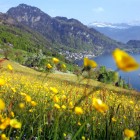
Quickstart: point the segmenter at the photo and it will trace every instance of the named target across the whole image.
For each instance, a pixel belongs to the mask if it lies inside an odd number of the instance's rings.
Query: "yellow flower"
[[[21,109],[25,107],[25,104],[23,103],[19,103],[19,106]]]
[[[16,90],[15,88],[11,88],[11,89],[15,94]]]
[[[28,94],[27,96],[26,94],[25,99],[27,102],[31,102],[31,98]]]
[[[56,94],[58,93],[58,90],[54,87],[50,87],[50,90]]]
[[[62,64],[61,67],[62,69],[66,69],[66,65],[64,64]]]
[[[63,136],[66,137],[67,136],[66,133],[63,133]]]
[[[55,58],[53,58],[53,62],[56,64],[59,63],[59,59]]]
[[[131,99],[130,104],[134,104],[134,103]]]
[[[4,110],[5,108],[5,104],[3,100],[1,98],[0,101],[0,110]]]
[[[8,63],[7,67],[11,72],[13,69],[13,67],[9,64]]]
[[[80,122],[76,123],[80,126],[81,126],[81,123]]]
[[[60,107],[65,110],[67,108],[65,107],[67,106],[63,105]]]
[[[31,113],[35,111],[32,109],[29,110],[30,114]]]
[[[85,68],[90,67],[88,68],[93,68],[97,67],[97,63],[93,60],[91,60],[85,57],[84,60],[84,66]]]
[[[10,126],[14,128],[19,129],[21,128],[21,123],[16,120],[18,119],[13,119],[11,120],[10,121]]]
[[[82,140],[86,140],[85,136],[82,136]]]
[[[92,104],[96,110],[97,110],[102,113],[103,113],[108,110],[108,106],[99,99],[93,98],[92,100]]]
[[[1,120],[2,124],[0,124],[0,129],[2,130],[6,129],[6,128],[10,123],[10,118],[6,118]]]
[[[54,104],[54,106],[56,109],[60,109],[60,105],[56,104]]]
[[[123,118],[126,119],[127,118],[124,114]]]
[[[125,129],[124,131],[124,135],[129,138],[131,138],[135,137],[135,132],[134,131],[129,129]]]
[[[73,108],[73,102],[71,100],[69,103],[69,107],[72,108]]]
[[[51,64],[48,63],[47,66],[48,69],[51,69],[52,68]]]
[[[74,109],[75,113],[75,114],[79,115],[83,114],[83,109],[80,107],[75,107],[75,111]]]
[[[33,107],[37,105],[38,104],[34,101],[31,101],[31,104]]]
[[[65,100],[67,98],[66,95],[62,95],[62,100]]]
[[[127,72],[135,70],[139,68],[140,67],[140,63],[139,65],[134,58],[127,53],[117,48],[117,49],[114,50],[112,55],[113,55],[115,61],[118,68],[123,71]]]
[[[3,86],[5,83],[6,82],[2,79],[0,79],[0,86]]]
[[[111,118],[112,122],[116,122],[117,121],[114,116],[113,118],[112,116],[112,120]]]
[[[14,117],[15,116],[13,111],[10,112],[11,117]]]
[[[56,103],[60,102],[59,101],[59,99],[56,95],[53,97],[53,101]]]
[[[5,134],[1,134],[0,136],[1,140],[9,140],[9,138],[7,138]]]
[[[20,95],[25,96],[26,96],[26,93],[21,92]]]

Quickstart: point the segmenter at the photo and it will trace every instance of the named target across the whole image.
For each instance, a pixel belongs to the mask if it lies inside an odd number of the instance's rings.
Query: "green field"
[[[124,140],[131,139],[140,140],[140,93],[132,90],[128,90],[105,84],[90,79],[86,79],[81,76],[77,77],[76,75],[72,74],[64,73],[60,72],[50,73],[42,73],[26,67],[11,61],[5,60],[0,63],[0,72],[1,70],[0,79],[0,135],[2,140],[53,140],[120,140]],[[6,65],[12,66],[13,70],[8,69]]]

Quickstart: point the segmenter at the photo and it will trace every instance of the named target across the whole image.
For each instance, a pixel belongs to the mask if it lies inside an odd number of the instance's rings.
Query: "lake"
[[[130,72],[125,72],[119,71],[119,75],[126,81],[127,84],[129,82],[132,87],[133,88],[137,90],[138,91],[140,91],[140,68],[139,70]],[[98,64],[100,66],[107,66],[105,67],[113,70],[116,70],[117,68],[113,58],[111,54],[105,54],[107,55],[102,55],[97,57],[91,58],[91,59],[95,60]],[[133,56],[137,61],[138,62],[140,63],[140,54],[131,54],[131,56]],[[82,65],[83,61],[84,60],[81,60],[77,61],[78,66],[79,65]]]

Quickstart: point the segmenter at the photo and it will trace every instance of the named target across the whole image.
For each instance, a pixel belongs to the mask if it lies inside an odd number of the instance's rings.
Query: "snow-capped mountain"
[[[97,27],[102,28],[108,28],[121,29],[127,29],[131,27],[132,25],[133,27],[133,23],[127,24],[129,23],[114,23],[100,22],[94,22],[92,23],[91,23],[87,26],[91,27],[95,27],[99,28]],[[139,23],[139,25],[140,25],[140,24]]]
[[[114,23],[116,24],[112,23],[99,22],[95,22],[91,23],[87,26],[90,28],[93,28],[109,37],[118,41],[120,41],[124,43],[128,42],[130,40],[140,40],[140,21],[132,21],[134,22],[124,23]]]

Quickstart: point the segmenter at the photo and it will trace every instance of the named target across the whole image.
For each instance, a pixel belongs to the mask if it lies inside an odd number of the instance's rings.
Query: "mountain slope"
[[[37,32],[32,30],[26,26],[25,26],[9,16],[9,15],[0,13],[0,57],[4,57],[4,58],[13,60],[27,66],[32,67],[44,68],[48,60],[47,57],[50,56],[52,57],[53,56],[58,58],[63,61],[65,61],[64,57],[61,55],[55,50],[53,50],[52,43],[49,41],[42,35]]]
[[[54,46],[52,46],[62,53],[66,53],[66,51],[73,52],[87,52],[87,53],[91,52],[92,54],[99,55],[99,54],[112,51],[114,48],[119,47],[125,47],[124,45],[113,40],[105,36],[93,29],[91,29],[74,19],[68,19],[64,17],[57,17],[53,18],[51,17],[47,14],[43,12],[39,9],[38,8],[29,6],[24,4],[20,4],[19,6],[12,8],[10,8],[7,12],[7,14],[11,16],[20,22],[39,32],[52,42]]]
[[[118,41],[125,43],[129,41],[130,40],[140,40],[140,26],[139,24],[135,25],[137,24],[124,24],[126,23],[119,24],[103,23],[98,23],[97,22],[89,24],[89,27],[92,28],[96,29],[97,30],[107,36]]]
[[[138,53],[140,52],[140,40],[129,40],[127,43],[127,45],[131,47],[131,49],[132,47],[131,52]]]
[[[30,52],[35,51],[37,49],[41,49],[45,50],[45,49],[50,47],[51,43],[45,38],[40,34],[37,32],[33,31],[27,27],[18,22],[14,19],[13,19],[9,16],[5,14],[0,14],[0,44],[3,45],[7,43],[11,44],[15,49],[21,49]]]

